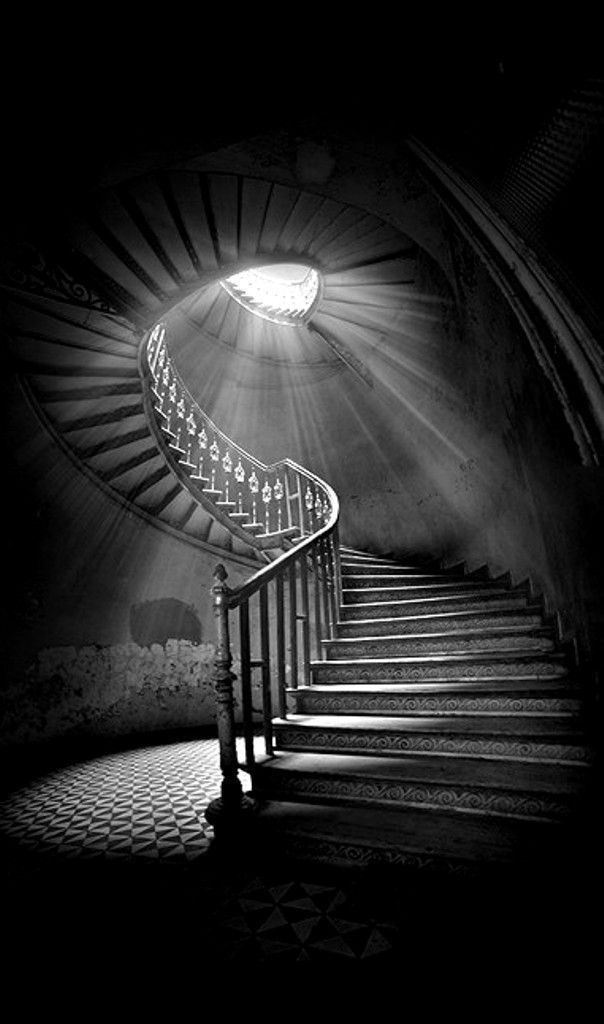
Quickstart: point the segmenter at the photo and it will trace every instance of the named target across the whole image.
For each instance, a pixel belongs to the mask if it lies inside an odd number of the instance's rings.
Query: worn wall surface
[[[200,341],[199,356],[215,363],[213,377],[227,383],[199,397],[209,415],[266,463],[288,455],[330,481],[341,496],[343,542],[378,552],[441,556],[450,562],[465,559],[470,569],[487,562],[494,574],[510,569],[516,582],[528,575],[573,622],[585,602],[599,607],[598,557],[602,554],[596,515],[601,505],[601,477],[582,468],[561,413],[511,312],[469,247],[458,238],[408,162],[400,154],[363,156],[344,149],[336,153],[332,177],[320,188],[390,219],[420,245],[415,290],[401,311],[399,336],[386,340],[351,331],[346,342],[368,372],[365,380],[346,369],[303,381],[274,364],[250,380],[228,361],[232,356]],[[5,466],[12,466],[6,553],[8,607],[5,622],[2,743],[8,744],[76,735],[106,735],[202,725],[212,722],[208,683],[213,638],[209,589],[216,557],[155,528],[118,505],[81,474],[45,433],[15,384],[6,397]],[[225,166],[237,158],[243,170],[295,181],[296,149],[272,153],[267,163],[251,148],[224,155]],[[228,581],[234,586],[253,571],[233,563]]]
[[[5,433],[5,466],[11,467],[12,492],[6,534],[11,539],[5,554],[6,606],[2,685],[0,696],[0,741],[3,745],[91,735],[108,735],[209,725],[215,720],[208,680],[214,653],[214,627],[210,590],[213,570],[219,560],[226,563],[232,587],[243,581],[253,570],[188,544],[148,524],[111,499],[78,470],[54,444],[26,402],[16,380],[5,385],[10,427]]]

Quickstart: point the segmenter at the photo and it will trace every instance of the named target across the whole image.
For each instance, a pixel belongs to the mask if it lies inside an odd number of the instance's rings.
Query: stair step
[[[372,753],[400,758],[409,753],[419,756],[423,754],[440,755],[446,758],[460,756],[509,760],[586,764],[590,754],[581,743],[579,734],[566,717],[545,716],[449,717],[303,716],[293,715],[285,719],[275,719],[274,724],[275,747],[279,749],[325,752]]]
[[[407,615],[429,615],[442,612],[455,611],[465,611],[478,612],[516,610],[527,606],[526,594],[507,592],[501,595],[491,594],[483,594],[476,596],[451,595],[446,597],[426,597],[414,600],[399,600],[349,603],[340,606],[340,621],[348,621],[352,619],[391,618],[405,617]]]
[[[470,630],[478,633],[482,631],[497,632],[516,632],[522,630],[532,630],[542,626],[542,617],[538,610],[526,608],[522,611],[511,610],[491,611],[471,611],[443,612],[430,615],[413,615],[409,616],[350,620],[337,623],[338,638],[365,636],[419,635],[429,633],[453,634],[460,633],[464,635]]]
[[[313,681],[321,684],[336,683],[363,683],[449,680],[454,679],[492,680],[509,678],[562,677],[568,675],[563,655],[556,653],[543,656],[538,653],[515,653],[512,657],[497,652],[485,654],[442,654],[426,656],[367,658],[356,660],[341,659],[330,661],[311,661],[311,670]]]
[[[341,555],[340,561],[340,565],[343,571],[347,573],[370,574],[375,573],[376,575],[408,572],[413,573],[420,573],[424,570],[419,566],[410,564],[406,565],[388,560],[384,559],[354,558],[350,556]]]
[[[345,605],[364,603],[388,602],[437,598],[443,598],[453,600],[471,598],[476,598],[486,601],[496,598],[508,597],[511,593],[516,593],[489,583],[467,583],[435,584],[424,586],[393,586],[377,587],[371,586],[354,588],[342,587],[342,598]],[[523,597],[525,592],[520,592]]]
[[[554,650],[554,641],[551,628],[543,627],[522,633],[489,631],[459,631],[455,633],[434,633],[385,636],[361,636],[354,638],[341,638],[321,641],[328,659],[337,660],[342,658],[353,659],[403,655],[448,653],[452,654],[477,653],[486,653],[493,651],[516,653],[527,651],[547,652]]]
[[[411,580],[441,581],[469,580],[461,574],[456,576],[446,573],[428,572],[417,566],[402,566],[394,564],[370,564],[341,562],[342,574],[348,585],[348,580],[370,580],[375,579],[377,586],[381,585],[381,581],[390,579]],[[362,582],[357,585],[364,585]]]
[[[366,684],[353,686],[337,685],[301,687],[291,691],[298,714],[332,714],[441,715],[466,714],[495,715],[533,714],[580,715],[581,701],[566,688],[564,679],[556,680],[533,679],[521,681],[475,682]]]
[[[353,595],[359,592],[368,591],[379,597],[383,591],[386,599],[395,596],[392,591],[402,591],[402,596],[415,594],[464,593],[468,591],[505,593],[510,592],[495,581],[476,581],[461,577],[442,577],[431,575],[385,573],[377,576],[367,575],[343,575],[343,595]]]
[[[438,757],[409,755],[404,760],[377,756],[305,753],[278,751],[273,758],[257,766],[254,772],[254,793],[262,798],[291,800],[295,799],[406,807],[427,807],[475,815],[555,819],[565,817],[585,792],[586,772],[577,765],[512,764],[459,758],[448,761]]]
[[[261,808],[258,823],[269,848],[278,856],[355,868],[395,866],[433,871],[437,873],[471,869],[472,863],[514,864],[538,862],[551,848],[561,826],[557,823],[492,816],[488,818],[452,814],[434,809],[354,806],[286,801],[269,801]]]

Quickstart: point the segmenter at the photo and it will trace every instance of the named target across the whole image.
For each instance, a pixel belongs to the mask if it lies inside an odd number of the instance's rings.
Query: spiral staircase
[[[21,245],[3,265],[4,329],[18,378],[41,422],[81,471],[108,495],[136,515],[192,544],[256,570],[287,556],[299,540],[327,522],[332,511],[321,481],[292,464],[262,465],[226,434],[230,423],[214,423],[196,401],[177,342],[169,354],[162,338],[198,332],[212,344],[259,359],[282,358],[288,331],[296,330],[298,370],[366,372],[345,342],[349,331],[361,329],[381,335],[390,329],[414,279],[416,247],[408,237],[371,214],[315,193],[238,174],[172,171],[139,179],[103,192],[59,238]],[[573,665],[531,594],[504,580],[476,579],[429,564],[404,565],[342,548],[340,571],[335,558],[328,577],[335,611],[322,634],[321,653],[310,665],[307,683],[283,692],[280,713],[268,726],[276,748],[251,768],[252,792],[263,802],[262,825],[275,848],[332,862],[461,865],[481,860],[514,861],[552,846],[588,797],[590,756]],[[246,268],[296,260],[321,271],[322,290],[310,321],[295,328],[260,320],[220,285],[222,280]],[[256,476],[270,495],[259,515],[252,487],[243,500],[234,481],[239,465],[246,485]]]
[[[271,556],[216,514],[216,508],[197,500],[169,461],[146,413],[142,340],[163,319],[174,336],[177,327],[212,339],[214,344],[262,360],[283,356],[288,332],[295,332],[300,373],[344,367],[362,375],[363,369],[345,348],[345,335],[351,325],[383,333],[414,278],[415,245],[397,230],[364,211],[314,194],[243,175],[174,172],[146,177],[101,193],[61,237],[20,243],[5,259],[3,268],[4,328],[14,366],[37,412],[62,448],[106,493],[149,521],[213,552],[224,552],[248,565]],[[294,328],[260,320],[221,288],[220,281],[243,267],[297,260],[320,268],[324,286],[311,322]]]

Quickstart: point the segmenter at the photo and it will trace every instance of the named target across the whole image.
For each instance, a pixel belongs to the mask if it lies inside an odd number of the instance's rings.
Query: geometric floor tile
[[[183,863],[196,860],[208,847],[214,832],[203,816],[208,803],[219,794],[221,778],[217,740],[210,739],[157,746],[115,753],[58,770],[12,793],[0,804],[0,832],[33,852],[52,851],[70,857],[111,856],[125,858],[151,858]]]
[[[331,885],[321,885],[303,880],[273,882],[255,878],[225,904],[216,923],[215,940],[226,961],[259,963],[276,960],[281,963],[368,960],[390,952],[395,944],[397,931],[391,924],[360,917],[344,889]]]
[[[94,870],[91,877],[98,880],[113,865],[157,865],[163,885],[167,874],[161,865],[178,865],[186,870],[179,874],[179,897],[186,878],[187,900],[205,908],[196,919],[200,941],[205,941],[205,949],[222,962],[323,962],[378,959],[392,949],[396,930],[391,925],[368,918],[355,907],[344,888],[299,878],[261,878],[253,871],[214,889],[214,878],[208,883],[202,857],[214,834],[203,814],[209,802],[219,794],[221,781],[218,740],[208,739],[161,745],[114,753],[54,771],[12,792],[0,805],[0,838],[27,854],[27,870],[39,874],[37,891],[46,897],[55,883],[54,869],[44,868],[49,861]],[[155,894],[159,875],[149,886],[150,899]],[[27,891],[31,879],[20,877]],[[4,875],[10,887],[10,871]]]

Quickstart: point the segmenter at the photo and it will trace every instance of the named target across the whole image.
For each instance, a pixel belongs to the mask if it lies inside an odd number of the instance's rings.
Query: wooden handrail
[[[331,513],[326,524],[314,533],[300,541],[292,548],[283,553],[271,563],[261,569],[247,581],[239,587],[230,591],[228,605],[230,609],[236,608],[244,601],[249,599],[262,585],[271,581],[279,574],[283,573],[293,560],[298,560],[302,554],[308,553],[318,539],[325,537],[332,533],[339,520],[339,501],[333,489],[327,484],[304,469],[304,473],[323,487],[329,496],[331,507]],[[284,460],[291,468],[300,469],[296,464],[288,460]]]
[[[341,594],[341,582],[338,539],[339,501],[332,487],[287,459],[289,467],[312,481],[327,494],[330,509],[325,521],[315,518],[313,532],[259,571],[248,581],[232,590],[226,584],[227,572],[223,565],[216,566],[212,591],[217,627],[217,647],[214,682],[221,715],[219,726],[220,761],[223,776],[221,796],[210,803],[205,815],[218,833],[238,834],[256,806],[254,800],[236,788],[233,765],[237,763],[233,683],[236,678],[230,669],[232,661],[229,639],[229,613],[239,608],[240,673],[245,754],[244,766],[253,779],[255,764],[252,688],[252,669],[259,668],[261,673],[262,725],[266,756],[274,756],[273,729],[273,704],[269,602],[269,589],[274,583],[276,616],[275,644],[277,699],[280,718],[287,717],[287,693],[310,682],[310,635],[311,605],[309,586],[314,587],[314,620],[317,657],[322,658],[322,641],[334,636]],[[258,598],[258,623],[260,657],[252,657],[250,602]],[[286,660],[287,639],[289,643],[289,667]]]

